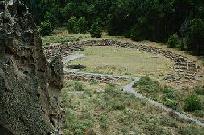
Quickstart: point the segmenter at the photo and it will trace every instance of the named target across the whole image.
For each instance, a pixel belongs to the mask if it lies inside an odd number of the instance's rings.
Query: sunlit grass
[[[162,56],[160,56],[149,53],[138,51],[135,49],[122,48],[110,47],[86,47],[85,52],[81,52],[86,55],[86,58],[79,60],[74,61],[70,64],[81,64],[86,66],[88,68],[84,69],[88,72],[107,73],[105,74],[122,75],[142,76],[146,75],[153,76],[159,78],[159,77],[171,72],[172,71],[173,63],[169,60]]]

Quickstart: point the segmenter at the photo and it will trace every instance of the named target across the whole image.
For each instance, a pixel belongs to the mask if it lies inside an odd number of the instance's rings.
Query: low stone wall
[[[98,39],[100,40],[95,39],[93,40],[89,40],[79,41],[71,43],[63,44],[57,44],[46,47],[45,48],[45,53],[48,58],[54,56],[56,52],[54,51],[58,50],[62,55],[63,56],[65,56],[75,51],[83,50],[83,47],[86,46],[112,46],[126,48],[132,48],[142,51],[150,53],[157,54],[161,55],[173,61],[174,62],[174,66],[173,68],[175,72],[174,74],[168,74],[165,78],[164,76],[164,80],[168,80],[166,81],[171,82],[180,81],[181,79],[188,80],[196,80],[196,75],[200,67],[197,65],[195,61],[192,61],[188,59],[188,58],[176,53],[172,52],[173,51],[164,50],[161,48],[154,47],[145,45],[140,44],[142,43],[137,43],[123,42],[115,40],[109,39]]]
[[[121,76],[104,75],[98,74],[87,73],[79,72],[66,72],[64,78],[66,80],[70,80],[85,81],[97,81],[101,83],[116,83],[118,81],[126,81],[131,79],[129,77]]]
[[[62,57],[65,57],[71,54],[72,52],[77,51],[82,51],[84,50],[82,45],[81,44],[69,42],[70,43],[59,44],[61,43],[54,43],[49,46],[45,46],[44,49],[44,53],[47,59],[51,59],[49,58],[56,56],[56,54],[57,54],[61,53]]]

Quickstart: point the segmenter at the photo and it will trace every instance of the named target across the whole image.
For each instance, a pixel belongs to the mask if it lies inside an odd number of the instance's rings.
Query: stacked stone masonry
[[[112,46],[126,48],[132,48],[142,51],[150,53],[157,54],[161,55],[169,59],[174,62],[174,66],[173,68],[175,72],[175,74],[169,74],[164,77],[164,81],[165,80],[169,82],[178,82],[182,79],[187,80],[196,80],[196,75],[199,70],[200,67],[197,65],[195,61],[192,61],[188,59],[188,58],[181,55],[168,50],[163,50],[165,49],[149,46],[140,44],[140,43],[123,42],[121,41],[110,39],[95,39],[91,40],[86,40],[74,42],[70,42],[66,44],[56,44],[45,47],[45,53],[48,58],[55,56],[56,52],[56,50],[61,53],[63,57],[68,55],[75,51],[77,51],[84,50],[82,49],[86,46]]]
[[[77,72],[73,72],[69,71],[71,72],[66,72],[65,80],[73,80],[84,81],[88,82],[93,81],[97,81],[101,83],[116,83],[118,81],[127,81],[131,79],[129,77],[121,76],[104,75],[98,74],[87,73]]]

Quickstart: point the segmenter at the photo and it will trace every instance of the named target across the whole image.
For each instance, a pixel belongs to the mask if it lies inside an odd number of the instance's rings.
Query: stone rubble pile
[[[137,51],[142,51],[159,55],[161,55],[173,61],[174,63],[174,67],[171,67],[174,69],[175,73],[173,74],[169,74],[163,79],[169,82],[173,82],[178,81],[178,82],[183,79],[186,80],[196,80],[196,75],[199,70],[199,66],[197,65],[195,61],[192,61],[185,57],[179,54],[177,54],[171,51],[165,50],[161,48],[154,47],[140,44],[141,43],[136,43],[124,42],[116,40],[110,39],[94,39],[92,40],[86,40],[74,42],[73,43],[71,42],[64,45],[64,44],[57,45],[53,45],[46,47],[45,48],[45,53],[47,57],[50,57],[55,55],[54,49],[55,50],[59,50],[63,57],[64,56],[73,52],[74,51],[78,51],[83,50],[83,47],[86,46],[112,46],[126,48],[133,48],[139,50]]]
[[[55,56],[59,54],[59,53],[63,56],[61,57],[65,57],[71,54],[72,52],[77,51],[83,51],[83,47],[80,45],[79,45],[76,43],[69,42],[69,43],[62,44],[58,43],[50,44],[52,45],[46,46],[44,48],[44,53],[47,59],[51,59],[50,58]]]

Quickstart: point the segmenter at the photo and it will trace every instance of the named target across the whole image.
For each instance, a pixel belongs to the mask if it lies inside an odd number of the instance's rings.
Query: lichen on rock
[[[54,130],[55,124],[51,122],[52,120],[52,114],[51,99],[50,95],[51,95],[53,89],[59,93],[60,93],[63,75],[62,70],[62,63],[57,62],[59,70],[55,70],[55,76],[58,71],[60,76],[54,77],[56,82],[61,85],[55,85],[54,89],[50,84],[53,77],[52,71],[49,67],[50,64],[47,61],[43,53],[42,44],[41,38],[33,21],[32,16],[28,11],[27,7],[22,3],[18,0],[8,0],[4,1],[0,1],[0,134],[28,135],[44,135],[51,134]]]

